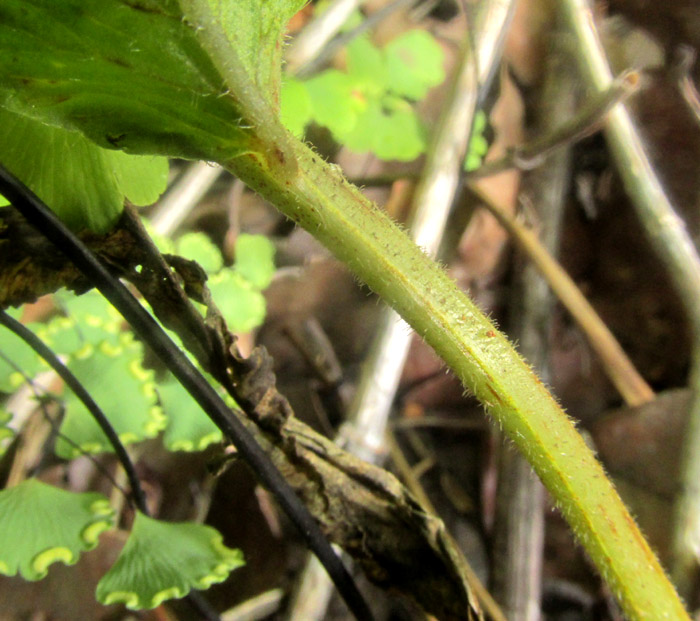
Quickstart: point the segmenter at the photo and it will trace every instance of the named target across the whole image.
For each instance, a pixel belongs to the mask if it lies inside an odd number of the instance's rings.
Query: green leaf
[[[25,381],[20,370],[31,378],[42,366],[41,360],[27,344],[8,329],[2,328],[0,332],[0,374],[0,392],[12,392]]]
[[[410,161],[419,156],[425,149],[426,143],[423,128],[412,107],[402,100],[398,100],[392,109],[384,106],[378,101],[370,101],[366,111],[359,117],[356,129],[345,137],[345,143],[348,148],[356,152],[370,151],[380,158],[386,160]]]
[[[50,564],[60,561],[68,565],[76,563],[82,551],[93,549],[97,545],[99,534],[113,527],[114,513],[105,497],[97,493],[74,493],[51,486],[34,479],[29,479],[14,487],[0,491],[0,574],[14,576],[19,572],[25,580],[36,581],[46,576]]]
[[[306,0],[207,0],[211,14],[222,28],[230,44],[254,85],[265,95],[275,108],[279,108],[279,96],[283,42],[282,38],[288,21],[305,4]]]
[[[240,234],[236,240],[235,251],[235,270],[247,280],[253,287],[262,290],[268,287],[274,275],[276,269],[274,260],[275,246],[268,238],[263,235]]]
[[[140,361],[143,354],[142,346],[124,334],[121,346],[117,347],[105,342],[96,346],[88,345],[69,361],[68,366],[100,406],[124,444],[131,444],[157,435],[166,425],[166,419],[158,405],[152,370],[143,369]],[[68,390],[64,396],[66,411],[60,431],[84,451],[92,453],[109,452],[113,450],[106,437],[85,406]],[[81,451],[58,437],[55,452],[59,457],[72,458],[79,455]]]
[[[407,32],[388,43],[384,48],[387,66],[388,88],[396,94],[405,96],[418,101],[424,98],[430,88],[438,85],[444,80],[443,57],[442,49],[433,36],[423,30],[416,29]]]
[[[297,137],[302,137],[306,126],[312,119],[312,107],[311,100],[305,83],[292,78],[286,78],[282,84],[280,97],[281,101],[280,106],[280,117],[284,125]]]
[[[131,610],[150,609],[169,599],[185,597],[191,589],[205,589],[226,579],[231,571],[244,564],[241,551],[223,546],[221,534],[211,527],[192,523],[168,523],[151,518],[137,512],[131,533],[116,562],[97,584],[97,600],[106,605],[122,602]]]
[[[317,122],[326,127],[340,140],[355,128],[359,111],[363,110],[366,106],[364,95],[357,91],[355,81],[345,73],[335,70],[328,70],[305,82],[311,102],[313,118]]]
[[[484,135],[487,124],[486,116],[483,110],[477,110],[475,115],[469,144],[464,163],[465,172],[475,170],[481,166],[484,157],[488,151],[489,145]]]
[[[257,290],[240,274],[230,269],[226,269],[211,277],[208,283],[214,300],[232,331],[241,333],[250,331],[262,324],[266,313],[266,305],[264,296]]]
[[[175,246],[177,254],[191,260],[195,261],[208,273],[216,273],[223,267],[223,259],[220,251],[206,234],[199,232],[190,232],[183,235],[176,241]]]
[[[79,322],[73,317],[56,317],[47,324],[42,326],[37,330],[37,334],[56,354],[68,356],[72,356],[97,343],[105,342],[112,346],[118,346],[124,334],[118,321],[103,323],[98,317],[91,317],[83,322]]]
[[[121,213],[124,195],[120,193],[116,178],[110,168],[111,163],[106,151],[97,147],[77,132],[71,132],[48,126],[0,108],[0,160],[19,178],[50,206],[63,221],[74,230],[88,228],[101,232],[108,230],[116,221]]]
[[[128,200],[135,206],[146,206],[155,203],[167,187],[169,168],[168,158],[153,156],[136,156],[127,154],[121,151],[109,151],[114,165],[114,173],[117,179],[120,189]]]
[[[387,69],[384,53],[370,41],[369,36],[363,36],[355,39],[347,46],[347,71],[361,87],[362,91],[371,97],[381,96],[387,89]]]
[[[106,342],[113,346],[118,346],[123,336],[122,324],[123,318],[98,291],[92,290],[79,296],[65,290],[54,294],[55,303],[68,315],[53,318],[37,331],[38,336],[58,354],[71,356],[87,345]]]
[[[92,289],[85,293],[78,295],[71,291],[63,289],[56,292],[53,296],[55,304],[69,317],[80,323],[97,323],[104,324],[123,321],[122,316],[98,290]]]
[[[196,159],[225,160],[249,151],[252,140],[233,98],[228,96],[221,77],[197,40],[194,32],[183,20],[177,2],[169,0],[4,0],[0,5],[0,105],[51,124],[79,130],[103,148],[117,148],[136,154],[156,154]]]
[[[312,119],[330,130],[335,139],[354,151],[370,151],[381,159],[407,161],[413,160],[425,150],[426,144],[424,129],[413,109],[401,96],[421,99],[429,88],[445,79],[442,67],[442,49],[428,33],[416,29],[394,40],[381,51],[366,37],[357,38],[348,46],[347,73],[334,70],[325,71],[304,83],[311,102]]]
[[[213,443],[221,441],[222,437],[221,431],[201,409],[182,385],[170,375],[167,381],[159,384],[157,390],[163,411],[168,416],[168,423],[163,435],[163,443],[169,451],[200,451]]]
[[[0,108],[0,160],[29,187],[73,230],[89,229],[98,232],[107,232],[121,215],[125,195],[136,204],[154,202],[166,187],[168,163],[166,158],[127,155],[123,153],[99,148],[79,133],[49,126]]]

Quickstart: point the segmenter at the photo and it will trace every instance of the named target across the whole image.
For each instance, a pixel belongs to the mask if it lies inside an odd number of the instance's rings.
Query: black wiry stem
[[[133,463],[114,429],[104,413],[79,380],[47,345],[25,326],[2,310],[0,314],[0,323],[20,338],[40,356],[46,361],[85,406],[98,424],[112,446],[119,461],[124,469],[130,484],[132,497],[136,506],[141,512],[148,514],[145,497]]]
[[[59,424],[49,413],[43,398],[44,396],[37,387],[33,379],[29,376],[12,360],[4,353],[0,350],[0,357],[6,364],[14,369],[18,373],[22,375],[24,381],[30,388],[46,421],[51,427],[53,434],[67,443],[93,463],[95,467],[115,488],[119,490],[124,497],[127,503],[135,502],[126,489],[119,484],[105,466],[98,461],[94,456],[83,449],[69,437],[61,433]]]
[[[38,197],[0,164],[0,191],[25,218],[76,265],[127,320],[136,334],[148,344],[221,431],[229,438],[260,479],[271,491],[292,522],[296,525],[307,544],[320,560],[351,611],[360,620],[370,620],[374,617],[350,574],[306,508],[242,423],[235,417],[214,389],[120,281],[112,276],[90,251],[55,215]]]
[[[63,363],[50,348],[37,337],[32,331],[9,315],[4,310],[0,310],[0,323],[19,337],[47,362],[69,387],[92,415],[108,439],[113,448],[118,459],[125,471],[132,491],[131,498],[139,511],[148,516],[150,515],[145,496],[133,463],[114,429],[105,415],[79,380]],[[219,621],[220,617],[205,599],[199,594],[193,591],[186,597],[186,601],[207,621]],[[113,484],[123,492],[113,479],[109,477]]]

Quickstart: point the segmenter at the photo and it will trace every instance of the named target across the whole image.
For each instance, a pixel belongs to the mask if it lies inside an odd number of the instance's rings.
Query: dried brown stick
[[[510,148],[502,158],[485,164],[476,170],[467,173],[466,178],[470,181],[497,174],[509,169],[531,170],[541,165],[552,152],[577,142],[591,135],[602,128],[608,113],[617,104],[626,100],[640,88],[640,75],[637,71],[628,70],[619,75],[612,83],[609,88],[595,95],[569,120],[553,130],[521,145]]]
[[[628,405],[640,405],[654,399],[654,392],[638,372],[627,356],[617,340],[573,281],[561,266],[542,245],[534,232],[509,215],[507,211],[474,186],[469,188],[496,218],[539,269],[559,299],[581,327],[593,349],[598,355],[609,377]]]

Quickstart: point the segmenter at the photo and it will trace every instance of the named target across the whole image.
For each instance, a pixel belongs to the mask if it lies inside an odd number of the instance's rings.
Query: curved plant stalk
[[[688,619],[687,613],[656,559],[596,459],[558,404],[508,341],[434,261],[430,260],[390,219],[345,180],[341,174],[283,128],[274,111],[273,104],[260,94],[251,78],[234,61],[228,40],[211,13],[217,3],[206,0],[179,0],[187,20],[236,100],[235,112],[253,124],[242,147],[216,151],[220,162],[324,243],[362,279],[398,311],[409,324],[430,343],[464,383],[470,388],[534,467],[615,594],[630,619]],[[184,386],[199,394],[198,401],[228,434],[237,434],[240,452],[257,465],[260,477],[274,483],[287,510],[297,502],[277,471],[272,471],[238,418],[229,418],[227,409],[209,385],[201,385],[185,358],[168,359],[177,353],[167,337],[155,346]],[[309,517],[307,535],[318,535],[318,549],[327,550],[330,563],[338,561]],[[141,318],[142,335],[158,327],[148,316]],[[16,190],[7,196],[28,208],[26,197]],[[227,131],[243,134],[244,129],[231,126]],[[61,226],[55,221],[53,232]]]
[[[310,149],[292,138],[276,119],[276,127],[266,127],[262,140],[284,134],[282,144],[264,144],[260,152],[220,162],[327,246],[405,319],[435,350],[482,403],[528,460],[558,503],[560,509],[631,619],[684,619],[688,616],[674,589],[603,470],[562,409],[510,343],[432,260],[391,220],[344,179],[337,168],[326,163]],[[211,19],[193,20],[200,41],[219,39],[216,27],[209,33]],[[225,64],[225,47],[206,45],[217,67]],[[190,4],[206,12],[202,1],[188,0]],[[236,81],[228,85],[236,93]],[[255,119],[256,115],[248,111],[248,118]],[[280,150],[285,160],[279,161]]]
[[[274,150],[268,146],[263,152],[220,162],[326,245],[410,324],[435,350],[482,403],[516,445],[523,452],[558,503],[561,510],[631,619],[688,618],[674,589],[603,470],[565,413],[508,341],[434,261],[430,260],[388,217],[345,180],[337,168],[324,162],[314,151],[287,135],[296,162],[296,174],[270,175],[273,166],[267,159]],[[279,123],[275,131],[284,131]]]
[[[696,122],[700,123],[700,94],[691,76],[691,71],[697,59],[697,54],[694,48],[689,47],[688,45],[683,44],[678,47],[677,53],[679,57],[676,72],[677,86]]]
[[[58,421],[49,412],[44,397],[48,394],[43,387],[51,384],[57,377],[55,371],[47,371],[32,378],[0,350],[0,358],[22,376],[25,386],[11,395],[6,404],[7,411],[12,412],[11,424],[14,429],[30,436],[37,432],[31,427],[32,423],[31,415],[36,412],[38,408],[42,415],[43,420],[48,426],[53,434],[78,451],[82,449],[69,438],[60,432]],[[25,452],[21,446],[14,457],[5,485],[6,488],[13,487],[25,479],[27,470],[26,465],[28,461],[26,456],[20,454]],[[83,454],[91,462],[93,466],[122,496],[130,504],[131,496],[128,490],[123,487],[123,481],[118,481],[107,468],[92,455],[88,453]],[[32,450],[30,460],[36,456],[36,451]],[[43,453],[44,440],[40,444]]]
[[[691,327],[692,339],[692,360],[689,381],[693,394],[688,410],[688,421],[683,445],[680,487],[682,491],[676,502],[673,530],[673,577],[682,595],[690,595],[692,586],[697,576],[700,553],[700,435],[700,315],[700,258],[684,223],[674,210],[645,152],[642,141],[627,111],[622,107],[618,107],[610,113],[606,136],[619,173],[630,196],[638,217],[654,249],[664,263],[684,306]],[[577,53],[582,71],[587,81],[597,90],[605,90],[613,78],[602,46],[595,29],[593,15],[586,0],[561,0],[561,10],[576,38]]]
[[[222,163],[322,242],[395,309],[435,350],[482,403],[528,460],[556,500],[559,507],[631,619],[683,619],[688,617],[672,585],[601,467],[563,410],[508,341],[434,261],[430,260],[397,225],[344,179],[337,168],[322,161],[312,150],[299,143],[295,147],[299,173],[292,179],[272,178],[266,164],[251,157]]]
[[[474,51],[468,37],[464,38],[459,59],[439,122],[433,135],[426,162],[412,200],[409,229],[410,237],[433,257],[437,255],[459,183],[462,164],[467,148],[480,88],[493,73],[493,68],[499,57],[514,8],[514,2],[483,2],[474,12]],[[346,450],[368,462],[381,465],[386,457],[386,432],[391,411],[412,338],[412,331],[394,310],[384,307],[369,355],[363,364],[362,378],[347,414],[347,420],[334,440]],[[324,618],[329,598],[330,585],[317,561],[311,557],[302,574],[297,594],[290,617],[292,621]],[[469,568],[470,576],[475,577],[474,572]],[[311,601],[318,603],[312,608]]]

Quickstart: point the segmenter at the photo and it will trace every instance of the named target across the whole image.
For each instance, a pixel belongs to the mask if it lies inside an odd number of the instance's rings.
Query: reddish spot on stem
[[[599,513],[603,516],[609,527],[616,537],[618,536],[618,532],[614,522],[608,514],[605,506],[599,503],[598,508]]]
[[[490,384],[485,385],[489,391],[493,396],[498,403],[502,405],[503,405],[503,402],[500,396]]]
[[[351,97],[352,97],[360,102],[364,103],[366,100],[365,96],[360,90],[354,89],[351,92]]]

